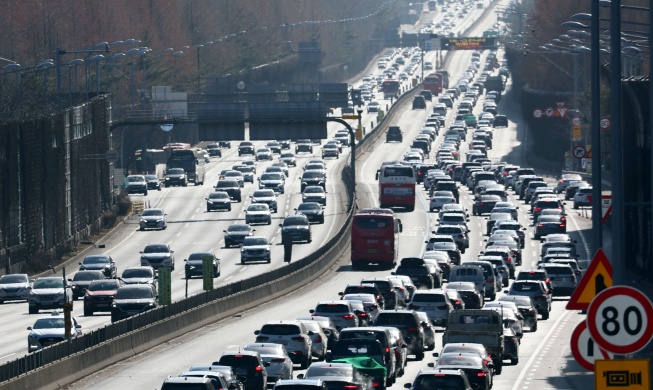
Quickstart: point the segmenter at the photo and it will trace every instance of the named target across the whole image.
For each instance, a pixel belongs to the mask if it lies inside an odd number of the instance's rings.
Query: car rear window
[[[549,275],[571,275],[574,271],[570,268],[564,267],[545,267],[546,270]]]
[[[339,304],[322,304],[318,305],[315,311],[321,313],[349,313],[349,309],[348,306]]]
[[[545,276],[543,272],[520,272],[517,277],[517,280],[545,280]]]
[[[236,368],[253,368],[259,365],[258,359],[254,356],[248,355],[236,354],[234,355],[225,355],[221,356],[220,360],[216,365],[221,365],[230,366]]]
[[[375,321],[375,326],[392,326],[396,325],[403,326],[417,326],[415,318],[412,314],[404,313],[379,313]]]
[[[512,286],[514,291],[519,292],[537,292],[541,291],[541,288],[539,284],[533,283],[516,283]]]
[[[295,335],[300,334],[300,330],[298,326],[290,324],[266,324],[261,328],[261,333],[268,335]]]

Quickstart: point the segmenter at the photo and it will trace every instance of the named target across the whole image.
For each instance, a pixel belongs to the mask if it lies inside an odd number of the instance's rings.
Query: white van
[[[449,278],[449,282],[473,282],[476,286],[479,292],[485,297],[485,283],[486,283],[482,268],[478,265],[468,265],[462,264],[454,266],[451,270]]]

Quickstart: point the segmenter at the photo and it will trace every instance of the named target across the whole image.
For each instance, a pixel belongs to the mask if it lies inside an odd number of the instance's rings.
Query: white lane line
[[[246,270],[247,266],[246,266],[242,268],[239,272],[240,273]]]
[[[522,381],[528,369],[533,363],[538,356],[539,352],[543,348],[544,344],[540,344],[533,353],[527,362],[524,368],[519,375],[512,388],[513,390],[517,390],[521,381]],[[557,330],[560,323],[564,319],[569,315],[570,311],[564,311],[562,315],[558,318],[551,328],[543,338],[545,340],[549,339],[553,333]]]
[[[17,354],[15,353],[11,353],[3,356],[0,356],[0,359],[4,359],[4,358]]]

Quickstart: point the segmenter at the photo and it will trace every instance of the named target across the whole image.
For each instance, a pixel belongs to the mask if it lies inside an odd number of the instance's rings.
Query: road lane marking
[[[525,367],[519,375],[512,388],[513,390],[517,390],[526,373],[528,369],[533,363],[538,356],[539,352],[543,348],[544,344],[540,344],[533,353],[527,362]],[[570,311],[564,311],[562,315],[558,318],[551,328],[543,338],[545,340],[550,339],[553,333],[557,330],[560,323],[564,319],[569,315]],[[548,352],[548,346],[546,350]]]

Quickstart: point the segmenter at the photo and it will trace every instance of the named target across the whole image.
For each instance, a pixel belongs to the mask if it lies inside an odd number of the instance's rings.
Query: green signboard
[[[213,280],[213,257],[204,257],[202,262],[203,280],[203,290],[209,291],[214,289]]]
[[[158,295],[159,305],[171,305],[171,267],[162,267],[158,269]]]
[[[441,50],[475,50],[496,49],[497,41],[497,37],[460,37],[456,38],[440,38],[441,46]]]

